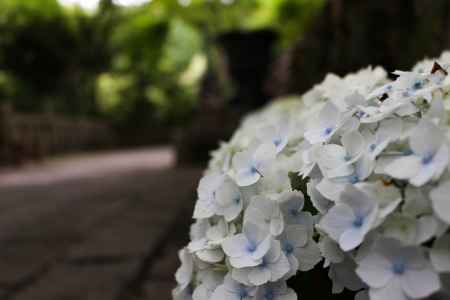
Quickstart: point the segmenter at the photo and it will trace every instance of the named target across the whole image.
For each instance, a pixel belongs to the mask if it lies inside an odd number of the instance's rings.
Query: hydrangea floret
[[[340,293],[345,289],[353,291],[356,300],[450,299],[450,167],[449,163],[450,131],[450,53],[444,52],[441,57],[420,62],[410,72],[396,71],[392,81],[383,69],[370,67],[344,77],[328,74],[324,80],[302,96],[276,101],[267,107],[246,117],[229,142],[222,143],[219,149],[213,152],[209,166],[199,184],[190,236],[191,242],[179,252],[181,265],[176,274],[177,287],[173,291],[173,299],[194,300],[220,299],[295,300],[298,296],[286,281],[298,273],[323,268],[332,282],[332,293]],[[301,285],[294,288],[301,292]]]

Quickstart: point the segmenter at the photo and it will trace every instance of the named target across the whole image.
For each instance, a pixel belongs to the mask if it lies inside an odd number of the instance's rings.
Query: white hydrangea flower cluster
[[[419,63],[411,72],[395,72],[396,80],[390,81],[382,68],[368,68],[342,78],[335,75],[328,75],[325,80],[302,97],[276,102],[265,109],[246,118],[231,140],[214,153],[208,169],[198,185],[198,197],[193,216],[196,221],[191,228],[191,241],[179,254],[182,264],[176,274],[178,285],[173,292],[174,299],[232,299],[283,300],[298,299],[296,294],[285,282],[299,271],[305,272],[317,266],[322,261],[333,284],[333,293],[341,293],[345,288],[356,293],[355,299],[386,300],[428,299],[450,299],[450,170],[449,163],[450,129],[448,118],[450,110],[450,53],[444,53],[440,58]]]

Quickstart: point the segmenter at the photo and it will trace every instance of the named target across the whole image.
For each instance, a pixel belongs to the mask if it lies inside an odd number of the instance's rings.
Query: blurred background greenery
[[[187,122],[198,106],[200,81],[207,69],[217,64],[217,36],[225,32],[240,30],[270,29],[278,34],[276,51],[281,52],[301,37],[314,15],[323,5],[323,0],[247,0],[243,1],[221,0],[152,0],[141,5],[129,6],[120,5],[120,1],[100,0],[96,9],[86,9],[78,5],[63,5],[64,0],[1,0],[0,4],[0,102],[10,102],[15,110],[26,112],[55,112],[77,117],[82,116],[100,118],[111,122],[119,128],[143,128],[154,126],[179,126]]]

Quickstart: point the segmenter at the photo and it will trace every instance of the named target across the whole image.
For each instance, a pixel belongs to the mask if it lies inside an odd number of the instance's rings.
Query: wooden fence
[[[38,160],[51,155],[86,150],[102,148],[112,146],[116,140],[114,132],[108,124],[103,122],[85,119],[74,119],[51,113],[39,114],[28,114],[15,112],[9,105],[0,105],[0,164],[20,164],[26,161],[33,160]]]

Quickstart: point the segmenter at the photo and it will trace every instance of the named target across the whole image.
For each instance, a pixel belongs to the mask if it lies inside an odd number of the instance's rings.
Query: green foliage
[[[218,0],[192,0],[189,6],[180,5],[179,0],[155,0],[148,4],[139,7],[125,8],[114,6],[110,0],[102,0],[100,7],[96,12],[85,12],[78,8],[63,8],[54,0],[0,0],[0,99],[11,101],[17,109],[28,111],[58,111],[73,115],[90,115],[103,117],[125,126],[142,126],[157,123],[173,124],[185,121],[196,106],[201,79],[207,67],[216,68],[216,50],[213,42],[218,34],[232,30],[250,30],[269,27],[280,32],[282,45],[286,46],[300,35],[312,16],[324,0],[236,0],[227,6]]]
[[[325,0],[296,0],[284,1],[278,0],[277,15],[274,23],[281,36],[281,42],[283,46],[288,46],[302,37],[303,34],[310,24],[313,19],[325,4]]]
[[[113,54],[112,71],[116,78],[125,76],[132,79],[122,93],[129,95],[119,106],[123,112],[132,112],[130,106],[139,107],[139,111],[128,114],[129,118],[146,118],[140,114],[143,106],[152,111],[151,117],[154,121],[174,124],[185,120],[195,105],[200,76],[193,77],[193,81],[183,80],[183,76],[188,70],[197,54],[202,52],[202,39],[197,30],[179,18],[169,18],[156,9],[150,10],[140,10],[133,9],[122,11],[121,20],[114,29],[111,40],[111,46]],[[117,114],[123,116],[122,112]]]
[[[124,120],[129,112],[127,109],[129,105],[126,104],[124,99],[129,99],[127,92],[134,86],[134,78],[130,76],[107,73],[103,73],[98,76],[96,84],[96,93],[98,105],[101,113],[116,121]]]
[[[14,100],[16,107],[23,110],[57,110],[75,114],[82,114],[91,113],[96,110],[92,105],[92,94],[93,74],[107,63],[107,55],[97,31],[101,28],[96,22],[96,18],[91,18],[81,11],[74,11],[67,13],[57,4],[56,0],[8,0],[0,2],[0,66],[21,84]]]
[[[4,71],[0,71],[0,102],[4,102],[14,98],[17,94],[17,89],[19,85],[19,84],[11,75]]]
[[[220,1],[200,0],[192,0],[189,6],[180,6],[176,0],[156,1],[153,4],[158,7],[159,11],[170,12],[171,15],[180,16],[187,22],[191,23],[201,31],[214,35],[232,30],[254,30],[264,28],[272,28],[280,33],[282,46],[287,46],[294,41],[300,38],[310,21],[323,6],[326,0],[244,0],[246,1],[235,0],[231,4],[225,5]]]

